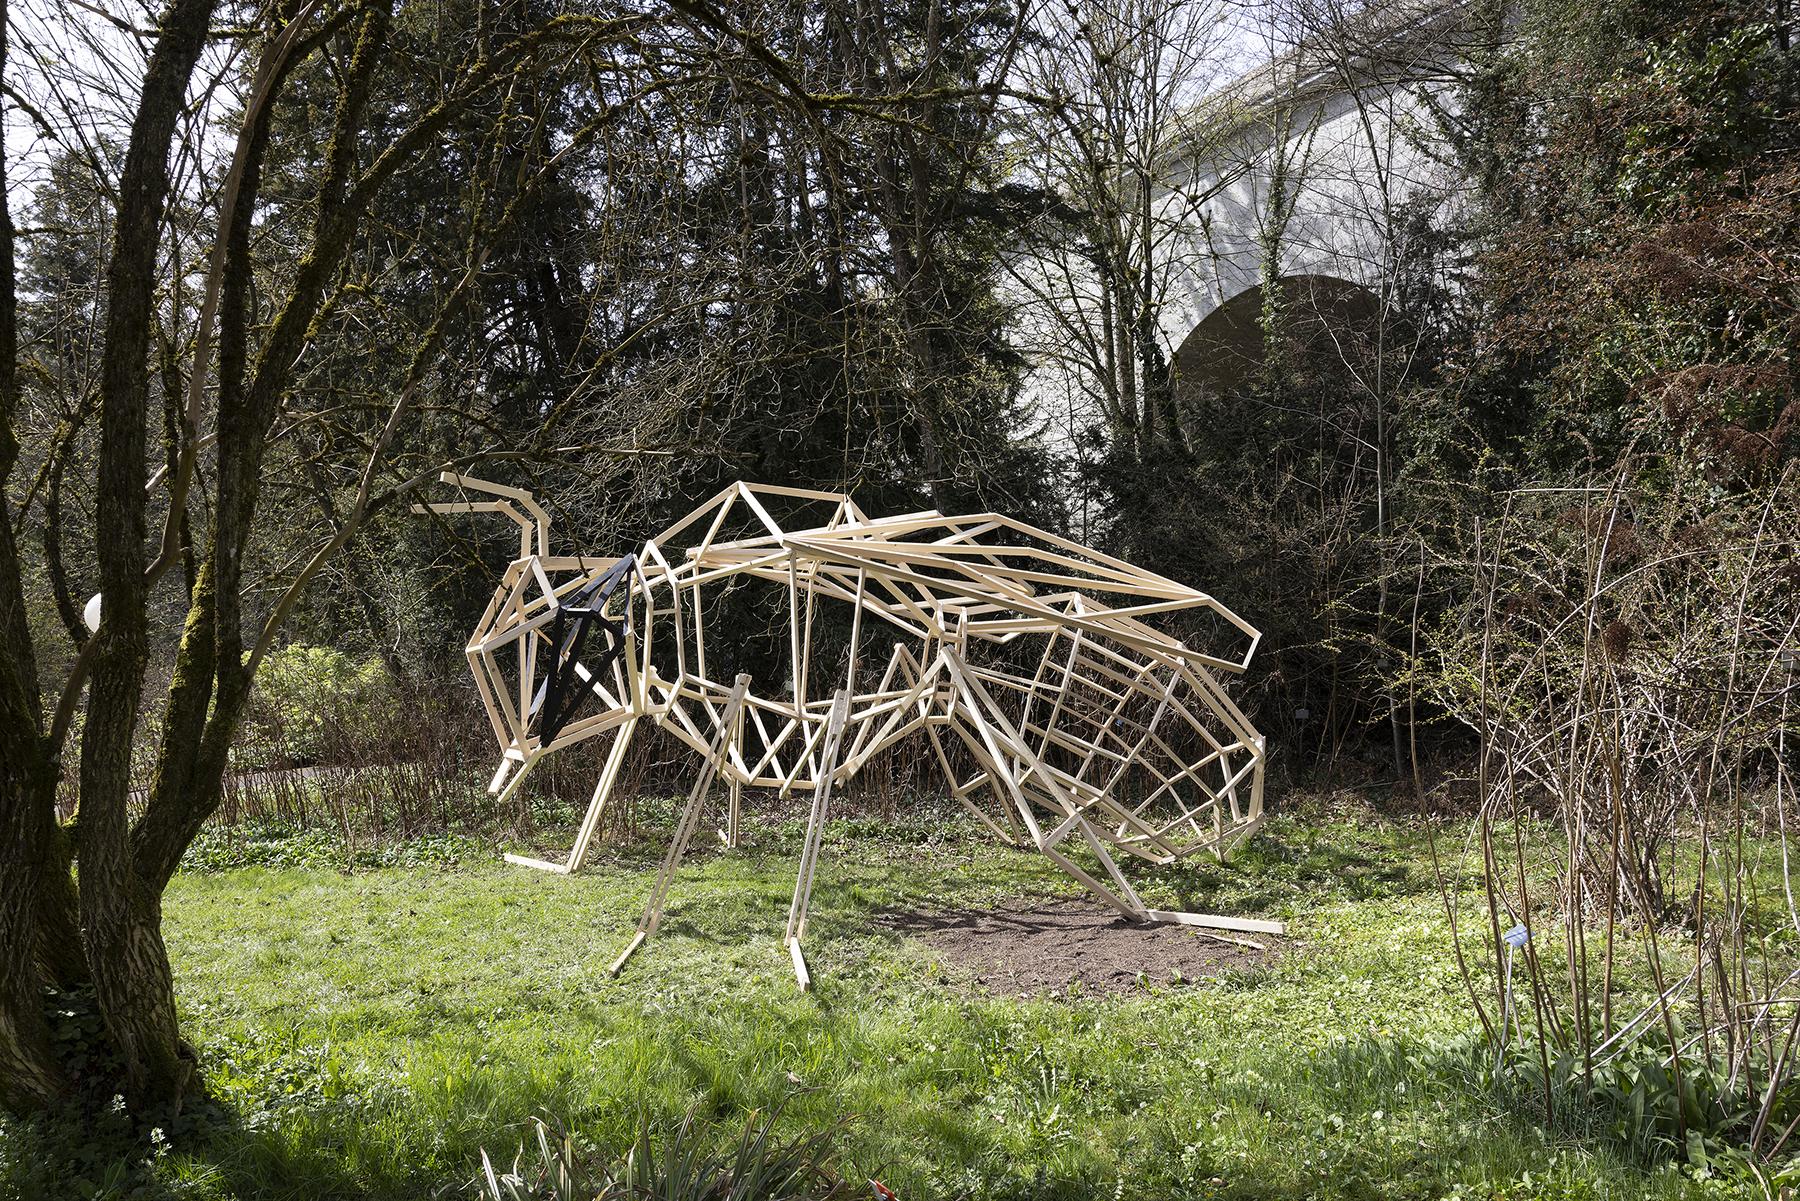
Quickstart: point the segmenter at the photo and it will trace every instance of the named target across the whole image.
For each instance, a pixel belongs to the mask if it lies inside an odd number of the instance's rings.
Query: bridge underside
[[[1281,278],[1276,306],[1287,341],[1290,368],[1308,376],[1367,352],[1379,324],[1380,306],[1377,296],[1357,283],[1323,274],[1300,274]],[[1178,387],[1186,395],[1229,395],[1252,385],[1265,366],[1264,314],[1266,299],[1264,287],[1253,285],[1212,310],[1185,339],[1175,353],[1173,366]]]

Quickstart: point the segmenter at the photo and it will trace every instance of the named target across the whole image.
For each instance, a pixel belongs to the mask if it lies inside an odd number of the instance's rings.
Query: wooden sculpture
[[[802,989],[810,985],[801,945],[830,793],[898,739],[920,734],[930,741],[952,796],[999,839],[1029,842],[1098,897],[1131,919],[1280,934],[1280,922],[1148,909],[1114,860],[1118,851],[1162,864],[1204,850],[1220,857],[1261,823],[1265,741],[1222,689],[1215,672],[1242,672],[1261,635],[1213,597],[1002,515],[923,512],[871,519],[845,494],[735,483],[633,553],[616,558],[549,554],[549,517],[527,492],[448,472],[442,480],[490,498],[418,506],[439,513],[500,512],[520,526],[520,547],[469,641],[466,654],[503,754],[489,791],[507,798],[546,755],[575,742],[610,734],[610,750],[566,863],[506,855],[515,864],[566,874],[581,867],[640,721],[652,720],[702,757],[700,768],[634,938],[612,967],[614,975],[657,928],[670,885],[717,776],[729,787],[723,840],[736,846],[744,787],[811,792],[812,802],[785,939]],[[714,675],[733,632],[713,625],[728,596],[742,609],[745,587],[762,586],[788,628],[787,676],[776,693],[753,691],[748,674]],[[1176,610],[1203,610],[1242,650],[1233,658],[1194,649],[1146,620]],[[1085,845],[1099,872],[1088,872],[1067,853]],[[877,649],[878,625],[903,637]],[[849,606],[846,642],[844,615],[828,620],[828,606]]]

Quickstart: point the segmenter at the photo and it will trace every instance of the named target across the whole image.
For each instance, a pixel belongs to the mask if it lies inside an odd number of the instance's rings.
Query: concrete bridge
[[[1173,365],[1178,388],[1228,388],[1261,358],[1260,316],[1267,280],[1278,280],[1288,303],[1302,303],[1325,323],[1362,321],[1393,310],[1395,269],[1456,203],[1460,180],[1445,160],[1436,108],[1448,102],[1453,74],[1480,33],[1464,0],[1394,0],[1373,4],[1326,36],[1312,38],[1207,97],[1165,140],[1154,170],[1155,316],[1163,353]],[[1040,364],[1031,386],[1054,420],[1064,403],[1079,426],[1079,367],[1064,356]],[[1055,288],[1033,283],[1025,309],[1026,341],[1069,334],[1067,314],[1030,313],[1031,304],[1053,303]],[[1098,295],[1082,297],[1088,283],[1063,283],[1065,303],[1105,312]],[[1065,281],[1076,274],[1060,264]]]

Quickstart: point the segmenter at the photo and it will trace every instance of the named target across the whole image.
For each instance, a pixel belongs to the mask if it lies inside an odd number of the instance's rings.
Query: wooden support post
[[[799,947],[805,931],[823,826],[826,820],[851,696],[847,689],[839,689],[834,700],[820,757],[821,767],[814,783],[812,804],[784,940],[794,961],[797,980],[802,991],[810,990],[811,980]]]
[[[682,816],[653,886],[652,892],[633,939],[609,970],[611,975],[617,976],[632,953],[638,949],[659,926],[670,885],[695,830],[706,796],[729,745],[731,730],[741,708],[750,680],[748,674],[739,674],[730,695],[709,754],[690,793]]]
[[[736,849],[741,846],[741,806],[743,783],[741,776],[736,772],[730,772],[727,826],[722,836],[722,840],[727,848]],[[727,747],[727,756],[735,749],[742,760],[744,723],[744,711],[741,707],[732,728],[731,740]]]

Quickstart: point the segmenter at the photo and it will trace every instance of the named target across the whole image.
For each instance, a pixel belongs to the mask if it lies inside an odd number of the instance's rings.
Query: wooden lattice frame
[[[1209,595],[999,514],[868,516],[845,494],[737,482],[626,557],[551,556],[548,515],[523,491],[447,472],[442,480],[493,498],[417,506],[438,513],[500,512],[520,526],[520,547],[469,641],[465,653],[503,755],[488,790],[506,799],[549,752],[609,733],[613,742],[567,861],[556,863],[508,854],[511,863],[564,874],[577,870],[590,846],[639,721],[653,720],[703,760],[635,937],[611,968],[615,974],[658,926],[669,887],[717,776],[730,790],[722,839],[736,846],[743,788],[809,791],[814,796],[785,940],[803,989],[811,982],[800,947],[830,792],[899,740],[919,733],[929,739],[953,797],[1005,842],[1028,841],[1098,897],[1130,918],[1234,931],[1281,933],[1280,922],[1149,909],[1112,857],[1118,851],[1162,864],[1202,850],[1220,856],[1261,824],[1265,741],[1221,687],[1216,673],[1244,670],[1261,634]],[[728,685],[707,672],[707,598],[756,580],[784,592],[791,658],[781,696],[756,693],[743,673]],[[1244,649],[1235,659],[1193,649],[1145,620],[1175,610],[1206,610]],[[852,606],[848,644],[818,664],[821,605],[834,601]],[[903,633],[883,660],[866,658],[867,616]],[[606,627],[589,659],[570,613]],[[1087,847],[1101,869],[1096,877],[1066,854],[1064,844]],[[565,702],[572,686],[597,709],[575,717]],[[778,523],[770,507],[811,511],[812,521]],[[974,771],[962,778],[955,748]]]

